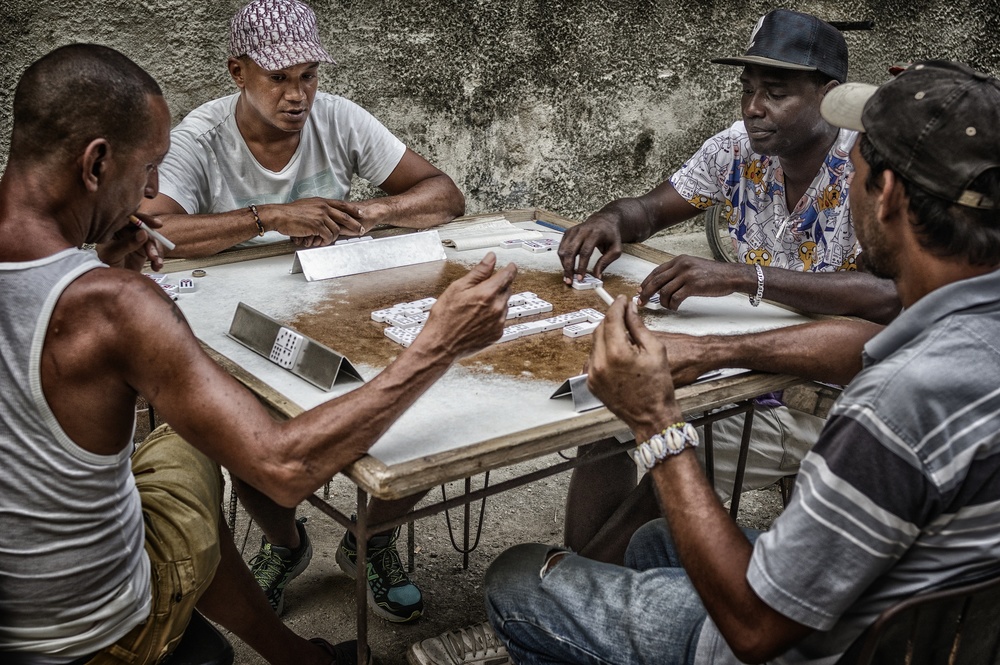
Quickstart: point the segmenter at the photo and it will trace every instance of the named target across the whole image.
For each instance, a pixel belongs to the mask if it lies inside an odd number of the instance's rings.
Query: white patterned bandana
[[[262,68],[271,71],[284,69],[298,64],[315,62],[336,63],[320,43],[315,14],[308,6],[296,0],[255,0],[238,11],[231,22],[229,51],[232,57],[248,56]]]

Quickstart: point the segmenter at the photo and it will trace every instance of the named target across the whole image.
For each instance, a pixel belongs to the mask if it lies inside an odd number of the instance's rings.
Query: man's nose
[[[745,95],[743,100],[742,109],[744,117],[764,117],[765,111],[761,93],[755,92]]]

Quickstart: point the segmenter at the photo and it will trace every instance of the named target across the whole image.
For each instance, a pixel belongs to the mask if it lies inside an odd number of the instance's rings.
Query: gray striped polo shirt
[[[752,588],[769,606],[816,631],[774,662],[832,664],[885,608],[917,592],[995,572],[1000,561],[1000,270],[979,277],[950,284],[922,298],[865,346],[865,369],[847,386],[818,442],[802,463],[792,503],[756,544],[747,576]],[[699,640],[698,662],[737,662],[709,618]]]

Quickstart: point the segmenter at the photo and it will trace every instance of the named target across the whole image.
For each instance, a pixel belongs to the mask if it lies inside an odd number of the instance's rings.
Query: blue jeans
[[[535,543],[516,546],[499,555],[486,573],[485,587],[488,618],[516,664],[525,665],[536,663],[654,663],[666,665],[687,665],[693,663],[701,628],[708,614],[680,563],[665,520],[659,519],[647,524],[636,532],[627,549],[625,567],[602,563],[569,553],[540,577],[540,572],[548,554],[559,549]]]

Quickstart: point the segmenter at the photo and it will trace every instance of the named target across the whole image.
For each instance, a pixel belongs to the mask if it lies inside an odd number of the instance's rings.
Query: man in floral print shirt
[[[838,131],[818,172],[794,206],[790,206],[780,158],[756,151],[749,130],[760,126],[754,118],[737,123],[713,137],[671,177],[670,181],[677,193],[698,209],[720,204],[729,226],[739,262],[810,272],[826,272],[840,270],[856,270],[858,248],[847,200],[848,184],[854,173],[847,156],[857,134],[844,128]]]
[[[567,282],[586,273],[595,248],[603,255],[592,265],[595,277],[620,255],[622,243],[643,241],[656,232],[690,218],[712,205],[723,205],[740,263],[726,264],[683,256],[657,267],[642,284],[640,297],[644,300],[659,292],[661,303],[674,310],[689,296],[717,296],[743,292],[755,303],[762,297],[815,313],[858,316],[885,324],[900,308],[892,283],[855,270],[863,263],[851,221],[847,193],[853,171],[847,157],[857,133],[832,127],[820,117],[819,106],[826,93],[846,79],[848,59],[846,43],[838,30],[813,16],[778,8],[761,18],[754,29],[745,56],[717,59],[715,63],[742,66],[741,120],[713,137],[668,180],[642,196],[613,201],[566,234],[559,250]]]
[[[758,20],[745,55],[712,62],[740,66],[742,120],[709,139],[670,179],[640,197],[615,200],[566,234],[559,251],[567,282],[586,272],[595,248],[602,254],[592,265],[596,277],[621,254],[622,242],[638,242],[711,206],[723,205],[739,262],[725,263],[683,255],[655,268],[641,285],[642,301],[659,292],[661,303],[674,310],[688,297],[745,293],[755,305],[762,297],[815,313],[859,316],[882,324],[894,318],[900,307],[893,283],[865,272],[846,197],[854,171],[847,157],[858,133],[829,125],[819,113],[824,96],[847,78],[847,46],[839,30],[813,16],[779,8]],[[810,379],[826,381],[855,372],[843,350],[859,348],[879,327],[862,322],[821,322],[807,330],[724,338],[690,338],[677,334],[670,339],[675,382],[688,383],[702,372],[721,367],[740,367],[780,372],[790,364],[778,354],[803,356],[790,371]],[[574,471],[567,503],[566,545],[594,559],[619,562],[635,528],[656,515],[655,501],[647,480],[623,502],[623,489],[636,484],[635,468],[625,455],[590,470],[584,466]],[[779,393],[758,400],[742,490],[763,488],[797,472],[799,463],[822,428],[823,419],[785,406]],[[744,418],[740,415],[714,424],[716,490],[723,501],[731,497]],[[752,348],[750,356],[739,349]]]

